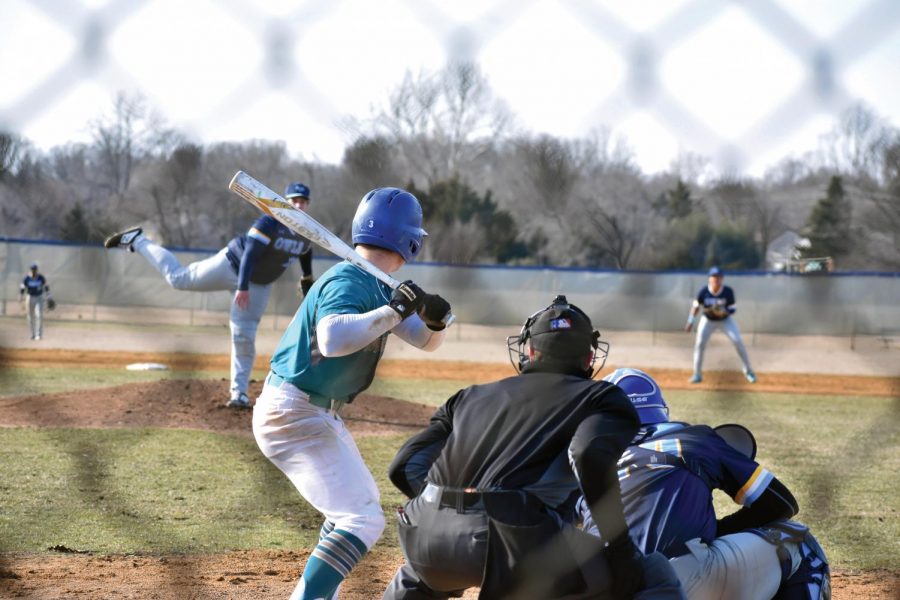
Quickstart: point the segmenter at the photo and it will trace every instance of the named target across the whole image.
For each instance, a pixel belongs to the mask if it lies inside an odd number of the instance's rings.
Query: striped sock
[[[323,523],[320,529],[319,538],[319,542],[323,539],[334,530],[335,524],[331,521],[326,519]]]
[[[365,553],[367,549],[364,543],[351,533],[341,530],[333,529],[322,537],[308,560],[302,576],[303,582],[303,591],[302,600],[309,600],[321,598],[330,598],[340,584],[348,575]],[[323,532],[328,522],[323,527]]]

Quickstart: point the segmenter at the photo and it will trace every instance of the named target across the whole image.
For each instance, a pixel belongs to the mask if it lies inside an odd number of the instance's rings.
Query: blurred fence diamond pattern
[[[68,104],[78,97],[112,97],[117,91],[141,92],[175,125],[202,137],[253,112],[290,108],[292,118],[304,118],[322,131],[337,126],[345,114],[362,112],[385,97],[407,70],[438,69],[448,59],[473,60],[481,65],[497,95],[508,100],[513,113],[529,118],[504,91],[523,77],[534,82],[532,93],[570,124],[570,137],[594,128],[647,119],[679,145],[688,140],[693,151],[712,156],[722,170],[743,170],[752,160],[778,149],[822,114],[835,115],[860,98],[882,110],[858,67],[889,44],[895,49],[900,31],[900,3],[896,0],[843,1],[822,11],[814,0],[692,0],[660,2],[519,0],[439,2],[435,0],[311,0],[306,2],[231,0],[183,4],[178,0],[5,0],[6,9],[18,2],[17,22],[0,27],[5,36],[6,92],[0,92],[0,127],[21,131],[52,113],[66,114]],[[23,37],[36,35],[46,42],[26,68],[16,65],[15,47],[35,47]],[[341,49],[352,42],[358,50],[342,58]],[[277,123],[256,137],[276,135]],[[704,91],[711,80],[717,93]]]

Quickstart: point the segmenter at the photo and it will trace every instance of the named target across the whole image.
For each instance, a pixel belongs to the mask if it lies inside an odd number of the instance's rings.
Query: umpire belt
[[[460,513],[467,511],[485,511],[485,497],[500,498],[523,505],[532,502],[541,503],[523,490],[492,490],[482,491],[475,488],[455,488],[440,486],[427,482],[425,488],[421,494],[422,498],[427,502],[443,508],[453,508]]]

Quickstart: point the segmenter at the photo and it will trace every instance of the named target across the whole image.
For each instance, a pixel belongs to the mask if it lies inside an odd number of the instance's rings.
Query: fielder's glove
[[[299,282],[298,291],[300,293],[301,297],[305,297],[315,282],[314,278],[310,275],[305,275],[301,277]]]
[[[612,596],[616,598],[632,598],[634,594],[645,587],[645,580],[642,554],[634,544],[629,535],[625,534],[606,547],[605,551],[612,576]]]
[[[410,280],[407,280],[394,290],[389,306],[396,311],[401,317],[401,319],[405,319],[418,310],[423,304],[426,294],[422,289]]]
[[[57,305],[56,301],[52,298],[47,297],[47,307],[49,311],[51,311],[55,309]]]
[[[447,301],[437,294],[426,294],[422,304],[416,312],[422,320],[432,331],[440,331],[446,328],[446,319],[451,311],[451,306]]]
[[[707,317],[715,320],[719,320],[724,318],[728,316],[729,314],[726,308],[718,306],[714,306],[705,310],[704,313]]]

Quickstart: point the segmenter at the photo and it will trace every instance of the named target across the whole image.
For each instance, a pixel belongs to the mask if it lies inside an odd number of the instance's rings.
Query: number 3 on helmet
[[[398,253],[409,263],[421,250],[426,232],[422,227],[422,211],[420,203],[414,195],[402,189],[389,187],[375,189],[367,193],[360,202],[352,223],[352,244],[365,244],[387,249]]]

